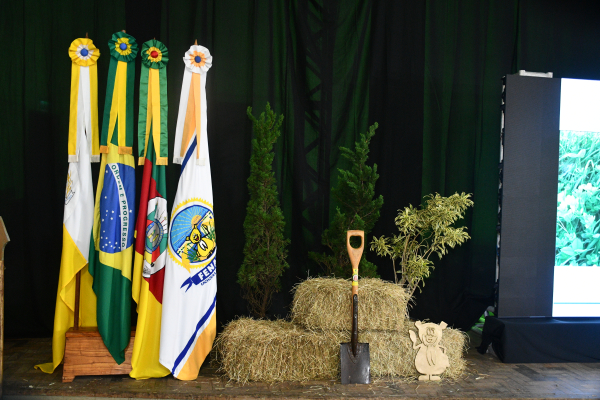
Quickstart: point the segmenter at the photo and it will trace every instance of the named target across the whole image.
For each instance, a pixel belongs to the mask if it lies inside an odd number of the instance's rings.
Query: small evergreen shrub
[[[339,177],[337,186],[332,189],[332,195],[340,206],[336,208],[336,212],[330,225],[322,234],[322,244],[330,249],[330,254],[310,252],[309,256],[322,267],[326,275],[333,275],[337,277],[347,278],[352,275],[351,266],[346,247],[346,230],[363,230],[365,234],[365,253],[367,249],[366,241],[367,235],[373,228],[380,215],[380,210],[383,203],[383,196],[375,197],[375,183],[379,177],[376,164],[371,167],[367,165],[370,142],[379,124],[375,123],[369,129],[366,134],[360,134],[360,139],[356,142],[354,151],[344,147],[340,147],[341,155],[351,161],[352,166],[350,171],[339,169]],[[359,274],[363,277],[378,277],[376,265],[366,260],[364,252],[359,267]]]
[[[238,282],[242,288],[242,295],[247,301],[250,312],[256,317],[264,319],[271,304],[273,294],[280,290],[280,277],[289,266],[286,260],[289,240],[284,238],[283,232],[285,224],[283,214],[279,205],[278,195],[274,173],[272,167],[274,156],[273,147],[280,134],[280,129],[283,119],[283,115],[277,116],[267,103],[265,110],[257,120],[252,114],[252,108],[248,107],[247,114],[253,124],[255,137],[252,141],[252,152],[250,160],[250,175],[248,179],[248,186],[250,197],[247,207],[247,213],[244,223],[244,231],[246,240],[244,248],[244,261],[238,272]]]

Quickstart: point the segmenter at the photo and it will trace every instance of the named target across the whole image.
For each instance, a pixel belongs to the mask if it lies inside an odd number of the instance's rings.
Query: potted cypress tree
[[[365,134],[360,133],[360,138],[355,144],[355,149],[353,150],[340,146],[341,155],[351,161],[352,166],[350,170],[339,169],[339,179],[336,187],[332,189],[332,195],[340,205],[337,209],[329,228],[322,233],[322,244],[331,250],[327,253],[320,253],[312,252],[308,255],[323,268],[325,274],[343,278],[351,277],[351,266],[346,245],[346,230],[363,230],[366,236],[372,230],[380,215],[380,210],[383,203],[383,196],[375,197],[375,184],[379,177],[376,163],[372,167],[367,164],[370,142],[379,124],[374,123]],[[358,267],[361,277],[378,277],[376,265],[366,260],[363,256]]]
[[[247,301],[250,312],[256,317],[264,319],[271,304],[273,294],[280,290],[280,277],[289,266],[286,260],[289,240],[284,238],[283,232],[285,223],[282,211],[279,204],[277,187],[272,165],[274,157],[273,147],[280,134],[280,129],[283,119],[283,115],[277,116],[267,103],[265,110],[258,119],[253,116],[251,106],[247,110],[247,114],[253,124],[254,136],[252,143],[252,152],[250,160],[250,175],[247,182],[250,195],[250,199],[247,206],[247,213],[244,223],[244,231],[246,240],[244,248],[244,261],[238,272],[238,282],[242,288],[242,295]]]

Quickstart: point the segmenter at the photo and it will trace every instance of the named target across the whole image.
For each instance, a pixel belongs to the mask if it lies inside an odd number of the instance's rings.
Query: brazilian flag
[[[108,350],[118,364],[125,361],[125,350],[129,343],[131,332],[130,310],[131,304],[133,247],[135,226],[135,162],[132,153],[133,133],[133,92],[135,59],[138,49],[134,38],[123,32],[115,33],[109,42],[109,49],[111,54],[100,150],[102,157],[94,213],[94,222],[90,247],[89,270],[93,278],[93,289],[97,297],[97,321],[100,334]]]

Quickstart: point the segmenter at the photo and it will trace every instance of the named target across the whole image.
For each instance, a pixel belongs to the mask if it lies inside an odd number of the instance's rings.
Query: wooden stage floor
[[[339,381],[313,381],[301,383],[285,383],[270,385],[261,383],[239,384],[230,382],[210,367],[204,367],[196,381],[179,381],[171,377],[138,381],[131,379],[126,375],[109,377],[77,377],[72,383],[61,383],[62,365],[50,376],[34,369],[35,364],[51,361],[51,339],[14,339],[5,341],[4,399],[41,399],[48,400],[67,397],[74,398],[153,398],[157,399],[276,398],[302,399],[307,398],[354,398],[416,398],[421,397],[444,398],[503,398],[600,398],[600,363],[581,364],[577,363],[549,364],[503,364],[492,354],[479,355],[474,348],[479,340],[477,335],[471,334],[471,348],[467,354],[468,372],[464,378],[457,382],[406,382],[396,379],[377,379],[371,385],[341,385]]]

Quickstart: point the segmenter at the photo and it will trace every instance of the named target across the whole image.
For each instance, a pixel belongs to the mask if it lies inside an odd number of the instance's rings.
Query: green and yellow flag
[[[135,165],[132,150],[134,132],[133,121],[133,98],[135,67],[135,59],[138,49],[135,38],[123,32],[116,32],[108,43],[111,56],[109,70],[100,148],[102,158],[97,190],[89,262],[89,271],[93,278],[93,289],[97,297],[97,321],[99,331],[107,348],[117,363],[121,364],[125,359],[124,354],[130,338],[131,323],[130,317],[132,265],[135,219]]]

